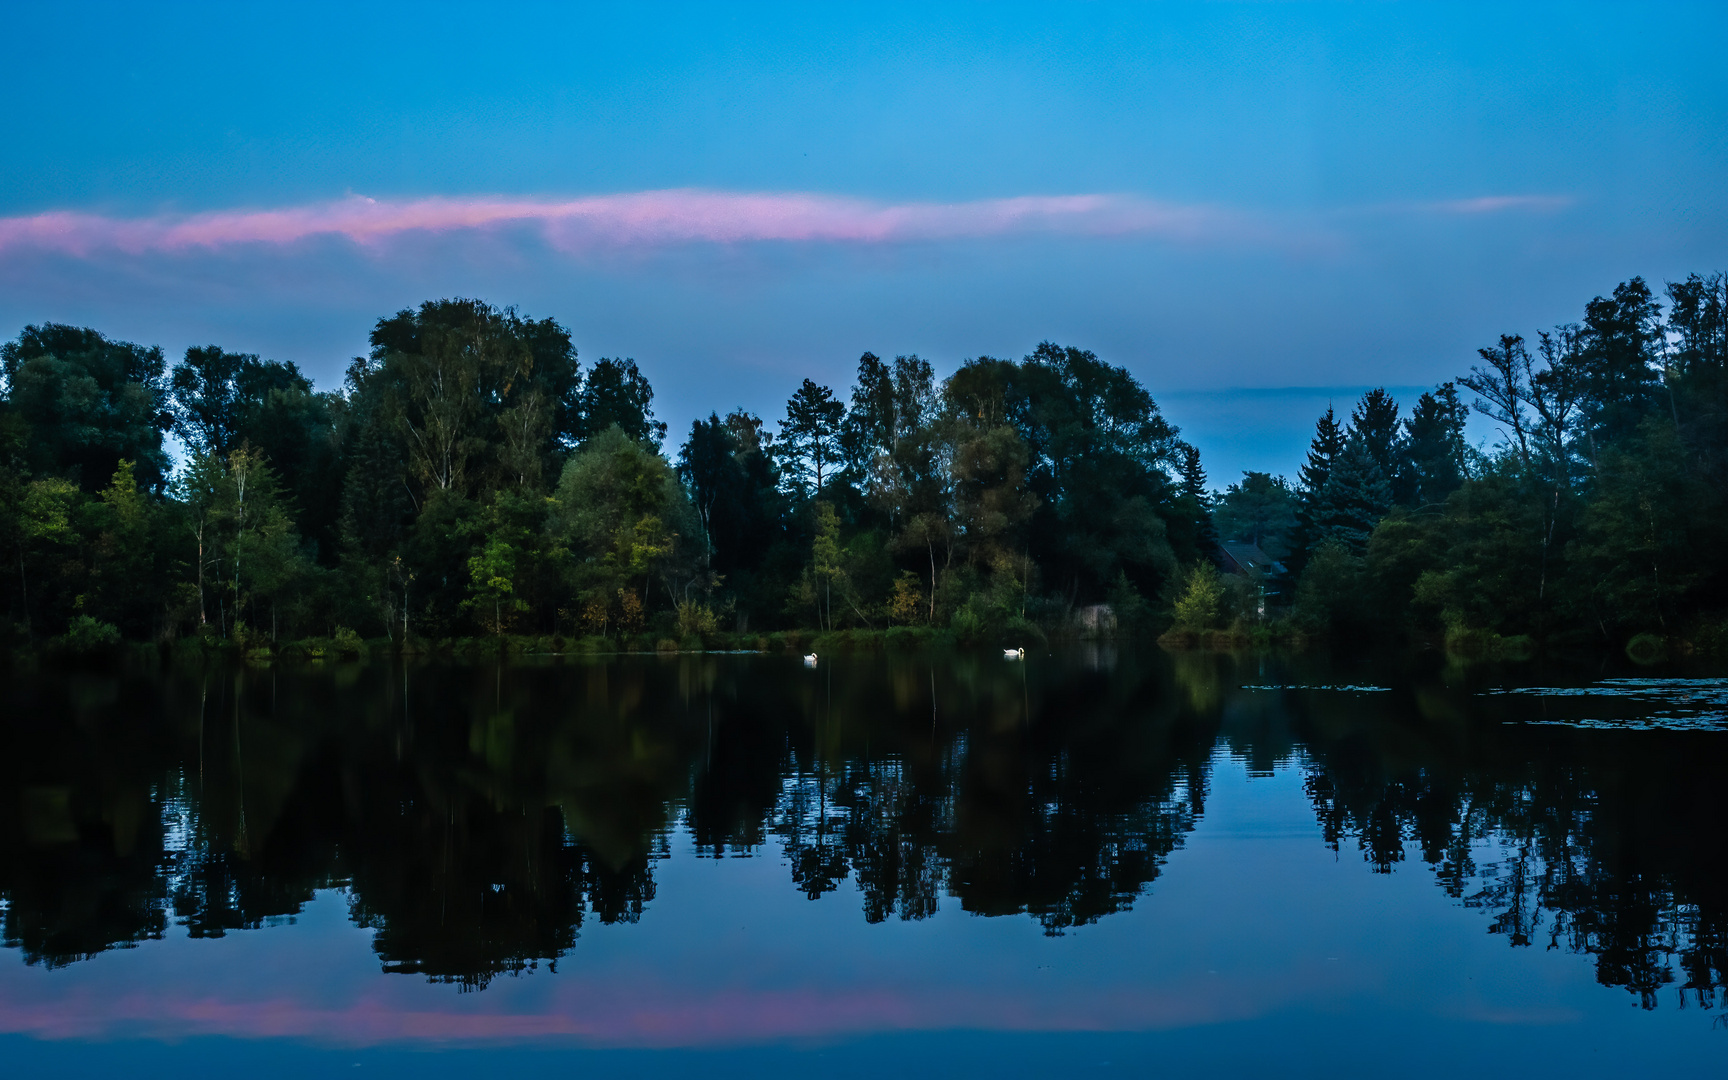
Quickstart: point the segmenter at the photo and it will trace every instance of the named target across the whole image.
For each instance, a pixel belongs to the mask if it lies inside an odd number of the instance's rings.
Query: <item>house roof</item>
[[[1275,562],[1254,543],[1224,543],[1219,545],[1223,569],[1227,572],[1247,574],[1251,572],[1270,573],[1275,570]]]

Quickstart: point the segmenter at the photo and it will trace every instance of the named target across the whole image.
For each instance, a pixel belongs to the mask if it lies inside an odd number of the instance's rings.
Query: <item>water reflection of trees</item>
[[[90,677],[52,688],[14,680],[5,693],[6,749],[0,756],[0,897],[4,898],[4,945],[20,949],[28,963],[55,967],[161,936],[167,925],[167,874],[163,806],[151,793],[150,776],[169,765],[168,749],[139,729],[91,730],[95,718],[115,709],[124,687],[119,679]]]
[[[868,922],[934,915],[945,893],[967,911],[987,915],[1030,914],[1052,935],[1126,908],[1156,877],[1164,859],[1182,840],[1199,808],[1211,731],[1198,724],[1156,672],[1125,667],[1110,673],[1057,667],[1033,675],[967,660],[937,667],[909,663],[884,680],[871,666],[843,667],[800,712],[771,820],[799,888],[814,899],[855,875]]]
[[[1489,916],[1489,929],[1515,946],[1565,949],[1592,957],[1598,982],[1630,990],[1645,1008],[1655,1008],[1663,988],[1675,988],[1680,1003],[1714,1008],[1728,985],[1728,848],[1717,820],[1728,752],[1720,735],[1588,730],[1492,723],[1502,717],[1460,717],[1461,701],[1429,692],[1322,701],[1318,695],[1292,695],[1296,724],[1311,760],[1307,788],[1329,845],[1355,844],[1374,871],[1389,872],[1411,852],[1429,866],[1446,895]]]
[[[814,900],[855,881],[867,920],[926,918],[949,896],[970,912],[1031,914],[1052,934],[1125,908],[1152,880],[1199,810],[1210,732],[1154,670],[1008,669],[999,664],[858,661],[821,670],[688,657],[677,660],[545,668],[349,667],[323,671],[215,671],[22,677],[13,687],[0,824],[6,939],[31,961],[57,965],[162,935],[171,922],[206,938],[293,918],[320,888],[345,887],[355,922],[371,929],[384,968],[475,987],[566,955],[588,921],[636,921],[655,895],[653,868],[680,822],[703,853],[784,855],[794,886]]]
[[[318,889],[342,887],[385,968],[473,988],[566,957],[588,924],[637,921],[655,898],[654,868],[680,825],[703,856],[784,858],[791,886],[815,901],[860,903],[867,922],[924,919],[949,902],[972,914],[1029,916],[1054,935],[1125,909],[1149,888],[1204,808],[1210,759],[1219,742],[1260,772],[1299,760],[1327,843],[1355,847],[1377,872],[1420,858],[1449,896],[1480,910],[1511,943],[1588,953],[1602,982],[1629,988],[1648,1006],[1669,986],[1701,1005],[1717,1001],[1728,966],[1724,843],[1712,817],[1725,755],[1712,737],[1501,727],[1420,671],[1400,674],[1401,691],[1371,695],[1248,693],[1236,687],[1291,677],[1218,656],[1124,654],[1013,665],[977,658],[867,658],[806,670],[791,662],[697,657],[549,667],[352,666],[333,669],[20,676],[6,691],[6,753],[0,765],[0,878],[5,940],[30,962],[56,966],[160,936],[174,923],[193,936],[216,936],[294,917]]]

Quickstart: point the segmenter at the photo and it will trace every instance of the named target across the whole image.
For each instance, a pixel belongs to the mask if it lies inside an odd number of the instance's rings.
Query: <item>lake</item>
[[[1029,653],[835,657],[676,655],[465,664],[382,660],[305,666],[14,671],[3,677],[4,755],[0,770],[0,1047],[12,1075],[309,1075],[343,1070],[400,1075],[1203,1075],[1641,1075],[1728,1065],[1728,681],[1712,670],[1606,662],[1466,663],[1431,654],[1354,659],[1190,653],[1098,646]]]

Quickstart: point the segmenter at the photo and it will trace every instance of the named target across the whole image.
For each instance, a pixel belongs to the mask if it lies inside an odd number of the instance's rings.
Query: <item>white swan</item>
[[[818,662],[818,656],[815,652],[804,656],[804,662],[807,667],[815,667]]]
[[[1024,647],[1023,648],[1009,649],[1004,650],[1005,659],[1018,660],[1024,659],[1025,653]]]

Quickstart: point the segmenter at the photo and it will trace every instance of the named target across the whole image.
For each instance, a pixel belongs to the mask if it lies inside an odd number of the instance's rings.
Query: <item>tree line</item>
[[[1204,490],[1181,482],[1183,463],[1199,461],[1134,377],[1082,350],[1046,344],[1021,361],[975,358],[944,380],[920,357],[862,355],[848,397],[805,379],[774,423],[740,409],[698,420],[670,453],[649,382],[631,359],[602,358],[583,369],[565,327],[472,300],[440,300],[379,320],[339,391],[319,391],[295,365],[210,346],[190,349],[170,368],[160,350],[109,339],[93,329],[32,325],[0,351],[6,390],[0,406],[0,482],[11,565],[4,587],[13,640],[200,638],[258,648],[304,636],[352,635],[403,642],[510,634],[662,641],[794,627],[822,630],[934,627],[974,634],[1053,623],[1073,607],[1114,598],[1141,607],[1170,589],[1182,565],[1209,556]],[[171,435],[184,449],[176,467],[165,448]]]
[[[1588,302],[1582,321],[1537,332],[1533,341],[1512,333],[1481,349],[1470,371],[1421,395],[1406,415],[1384,389],[1369,390],[1343,420],[1330,408],[1322,415],[1296,482],[1252,471],[1222,493],[1215,516],[1225,539],[1256,543],[1281,564],[1263,582],[1292,604],[1292,626],[1337,637],[1406,634],[1493,646],[1515,638],[1578,643],[1681,638],[1720,649],[1728,644],[1722,613],[1728,606],[1728,565],[1722,557],[1728,513],[1728,288],[1721,273],[1666,285],[1667,310],[1640,277]],[[1192,629],[1230,619],[1224,591],[1202,572],[1188,585]],[[1500,436],[1492,447],[1469,446],[1464,429],[1471,408],[1493,422]]]
[[[507,635],[682,643],[776,630],[942,629],[965,639],[1036,636],[1072,625],[1076,611],[1105,602],[1120,628],[1277,633],[1621,640],[1637,634],[1705,636],[1725,606],[1722,543],[1728,450],[1728,295],[1720,274],[1668,284],[1665,309],[1639,277],[1586,304],[1583,321],[1485,346],[1471,371],[1420,396],[1407,415],[1383,388],[1368,392],[1346,419],[1327,409],[1296,480],[1253,471],[1215,494],[1200,459],[1134,376],[1084,350],[1045,343],[1020,361],[976,357],[941,380],[926,359],[863,354],[848,392],[804,380],[772,421],[739,409],[697,420],[673,452],[649,382],[632,359],[601,358],[583,369],[566,327],[473,300],[435,300],[379,320],[339,391],[321,391],[294,365],[212,346],[192,348],[170,368],[162,352],[63,324],[31,326],[0,348],[0,527],[14,571],[3,575],[9,643],[195,639],[258,649],[305,637],[420,641]],[[1505,435],[1495,447],[1471,447],[1464,430],[1470,408],[1489,416]],[[1218,542],[1256,547],[1265,558],[1247,571]]]

